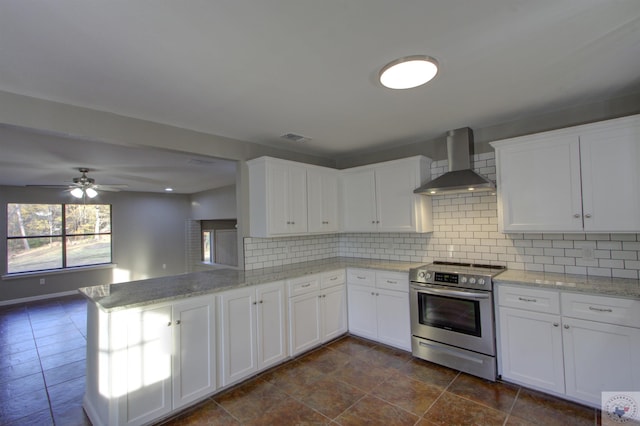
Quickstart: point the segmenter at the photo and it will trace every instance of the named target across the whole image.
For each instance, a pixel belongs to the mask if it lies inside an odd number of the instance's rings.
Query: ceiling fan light
[[[85,191],[86,195],[90,198],[93,198],[97,196],[98,194],[98,192],[94,189],[90,187],[88,188],[86,188]]]
[[[391,89],[407,89],[421,86],[434,78],[438,71],[438,64],[436,60],[428,56],[420,55],[401,58],[391,62],[383,67],[379,75],[380,83],[384,86]]]
[[[84,194],[81,188],[75,188],[69,193],[76,198],[82,198]]]

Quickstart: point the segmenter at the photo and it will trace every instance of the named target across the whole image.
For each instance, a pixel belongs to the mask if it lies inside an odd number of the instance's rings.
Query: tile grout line
[[[30,327],[34,344],[36,348],[36,352],[38,356],[38,362],[40,366],[40,373],[41,373],[48,404],[50,417],[53,424],[55,426],[55,422],[53,410],[50,396],[46,378],[44,374],[44,367],[43,367],[39,348],[33,327],[33,322],[32,324],[31,316],[28,309],[26,309],[29,320]]]

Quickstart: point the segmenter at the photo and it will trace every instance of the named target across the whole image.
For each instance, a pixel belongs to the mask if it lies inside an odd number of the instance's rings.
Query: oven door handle
[[[443,295],[463,297],[475,299],[486,299],[490,298],[490,293],[485,293],[467,292],[455,290],[428,288],[422,287],[416,290],[419,292],[436,295]]]

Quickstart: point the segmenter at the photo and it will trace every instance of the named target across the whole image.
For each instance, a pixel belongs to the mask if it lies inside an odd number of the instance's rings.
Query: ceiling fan
[[[72,183],[65,185],[26,185],[28,186],[32,186],[54,188],[68,188],[72,196],[79,198],[85,198],[83,197],[93,198],[98,195],[98,190],[103,191],[111,191],[116,192],[123,188],[127,188],[129,186],[125,184],[96,184],[94,179],[86,175],[91,171],[87,168],[78,168],[81,176],[72,178]]]

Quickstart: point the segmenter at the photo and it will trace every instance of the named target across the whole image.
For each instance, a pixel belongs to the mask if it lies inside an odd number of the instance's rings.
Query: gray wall
[[[112,220],[113,262],[117,264],[115,268],[80,270],[0,280],[0,302],[62,292],[74,291],[80,287],[184,273],[186,269],[185,260],[185,222],[191,214],[189,195],[122,192],[118,193],[101,193],[98,202],[112,204]],[[68,195],[64,195],[56,190],[47,189],[0,186],[0,267],[0,275],[5,275],[7,266],[6,237],[6,203],[54,203],[73,202]],[[40,278],[45,278],[45,285],[39,285]]]
[[[236,190],[236,185],[231,185],[225,187],[213,189],[208,191],[192,194],[191,199],[192,219],[200,220],[219,219],[237,219]]]
[[[517,120],[506,123],[498,123],[494,125],[481,128],[475,128],[469,123],[461,123],[460,127],[469,126],[473,129],[475,144],[474,153],[478,154],[493,151],[488,142],[582,124],[636,114],[640,113],[640,94],[636,94],[580,105],[565,109],[552,111],[533,116],[524,116]],[[435,161],[447,158],[445,145],[446,139],[444,134],[438,138],[371,152],[357,152],[342,156],[336,159],[336,167],[341,169],[417,155],[426,155]]]

